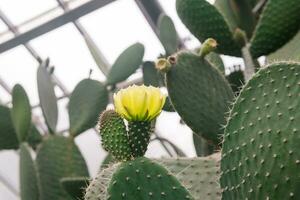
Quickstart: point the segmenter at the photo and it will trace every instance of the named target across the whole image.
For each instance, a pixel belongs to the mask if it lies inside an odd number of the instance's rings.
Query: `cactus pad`
[[[150,137],[152,133],[153,132],[151,122],[145,121],[132,121],[128,122],[128,135],[130,146],[132,153],[133,157],[139,157],[144,155],[147,150],[148,145],[150,141]]]
[[[0,150],[9,149],[18,149],[19,145],[19,144],[12,120],[10,116],[10,111],[7,107],[0,105]]]
[[[191,158],[166,159],[157,159],[156,161],[164,166],[190,191],[195,200],[217,200],[221,199],[221,189],[219,183],[219,174],[220,170],[219,165],[220,155],[219,153],[208,157]]]
[[[281,47],[291,39],[298,31],[300,27],[300,0],[289,0],[288,2],[285,0],[268,0],[262,13],[259,21],[256,27],[256,29],[251,40],[251,52],[253,57],[256,58],[263,55],[267,55],[275,51]]]
[[[129,144],[129,140],[128,138],[125,124],[123,120],[120,116],[119,114],[112,110],[106,110],[101,114],[98,127],[102,138],[102,145],[104,149],[111,153],[112,156],[116,159],[120,161],[129,160],[132,158],[131,154],[131,150]]]
[[[29,133],[29,130],[31,126],[31,108],[29,100],[27,95],[24,89],[21,85],[17,84],[18,85],[15,85],[12,91],[12,102],[13,106],[11,110],[11,116],[14,126],[19,142],[21,142],[25,141]]]
[[[110,200],[117,200],[124,199],[131,200],[135,199],[144,200],[156,199],[175,200],[194,199],[189,193],[180,183],[174,176],[163,167],[152,161],[146,158],[142,157],[134,160],[130,161],[120,164],[119,168],[113,175],[108,188],[108,195]]]
[[[228,112],[230,103],[234,96],[232,91],[228,83],[220,72],[207,61],[194,54],[182,52],[177,55],[176,64],[172,66],[170,71],[166,75],[166,79],[169,96],[175,109],[186,123],[194,132],[198,134],[202,133],[202,136],[216,144],[219,144],[219,140],[222,133],[221,127],[225,124],[225,113]]]
[[[21,199],[24,200],[39,200],[39,193],[37,175],[36,167],[34,162],[30,154],[29,147],[26,143],[22,143],[20,146],[20,181]]]
[[[272,64],[261,70],[244,86],[232,109],[225,131],[222,153],[221,168],[222,172],[221,179],[221,186],[223,189],[222,200],[243,199],[298,199],[300,192],[300,134],[300,103],[299,99],[300,91],[300,64],[294,63],[282,62],[280,63]]]
[[[94,127],[97,123],[97,119],[99,115],[106,107],[108,103],[108,92],[104,85],[100,82],[95,80],[89,79],[85,79],[80,82],[75,88],[70,98],[69,107],[70,131],[71,135],[75,136],[90,128]]]
[[[86,164],[78,148],[75,144],[73,138],[67,138],[60,136],[51,136],[43,142],[38,150],[36,160],[37,168],[39,176],[40,192],[40,200],[69,200],[71,199],[65,191],[60,183],[60,180],[65,177],[89,176]]]
[[[176,6],[177,12],[179,16],[183,22],[192,33],[203,43],[207,38],[214,38],[217,42],[219,44],[217,49],[218,53],[235,56],[240,56],[241,54],[239,46],[236,43],[233,38],[233,34],[230,30],[229,26],[221,14],[215,7],[205,0],[176,0]]]

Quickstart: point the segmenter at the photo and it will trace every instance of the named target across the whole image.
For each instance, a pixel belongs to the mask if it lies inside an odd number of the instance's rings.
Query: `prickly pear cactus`
[[[191,194],[195,200],[209,199],[216,200],[221,198],[221,190],[219,184],[219,176],[220,168],[219,170],[220,153],[216,153],[211,156],[207,157],[197,158],[179,158],[175,159],[173,158],[169,158],[155,159],[154,161],[159,164],[163,166],[177,178],[182,185],[184,185]],[[107,188],[114,173],[120,168],[121,164],[117,163],[118,164],[111,164],[106,168],[99,172],[98,174],[87,188],[86,190],[85,199],[88,200],[103,200],[107,198]],[[162,197],[155,199],[161,199]]]
[[[221,186],[223,189],[222,199],[226,200],[239,199],[298,199],[300,194],[299,190],[300,186],[300,139],[299,135],[300,127],[300,64],[289,62],[282,62],[272,64],[261,70],[245,85],[235,103],[232,110],[226,127],[222,152],[221,168],[222,172],[221,179]]]
[[[120,116],[119,114],[112,110],[109,110],[105,111],[101,114],[98,126],[102,139],[102,145],[106,150],[110,152],[113,157],[118,160],[123,161],[129,160],[132,158],[131,151],[129,143],[125,124],[123,120]]]
[[[203,58],[195,54],[186,52],[181,52],[176,55],[176,61],[171,68],[166,74],[166,80],[169,96],[172,102],[172,104],[184,121],[195,133],[201,133],[203,137],[210,141],[216,145],[219,145],[222,132],[221,128],[225,123],[225,113],[227,113],[231,102],[234,96],[232,90],[227,81],[220,71]]]
[[[146,158],[142,157],[128,162],[122,163],[117,171],[113,175],[109,185],[108,190],[109,199],[113,200],[126,199],[130,200],[135,199],[141,199],[145,200],[150,199],[164,199],[168,200],[185,199],[193,199],[189,193],[171,173],[161,166],[150,160]]]
[[[218,52],[223,54],[235,56],[240,56],[241,54],[239,46],[233,39],[233,34],[230,29],[225,19],[219,11],[215,7],[205,0],[176,0],[176,6],[177,12],[179,16],[183,22],[192,33],[202,42],[209,38],[213,38],[217,41],[219,45]]]
[[[163,159],[157,159],[156,161],[168,169],[171,173],[175,175],[178,180],[189,190],[195,200],[201,200],[206,199],[216,200],[221,199],[221,189],[219,183],[220,166],[219,165],[220,157],[220,153],[217,153],[207,157],[189,158],[181,158],[173,159],[175,158]]]

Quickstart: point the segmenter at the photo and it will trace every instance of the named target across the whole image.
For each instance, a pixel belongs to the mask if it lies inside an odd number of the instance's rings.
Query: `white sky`
[[[115,60],[118,55],[128,46],[136,42],[140,42],[144,44],[146,49],[145,53],[144,60],[154,60],[164,50],[153,32],[133,0],[119,0],[105,7],[87,15],[81,18],[80,21],[92,37],[107,59],[111,63]],[[68,24],[35,39],[30,43],[43,58],[50,58],[51,63],[55,65],[55,73],[66,86],[70,92],[80,80],[88,77],[89,70],[93,69],[92,79],[104,80],[104,76],[101,74],[93,60],[82,38],[76,29],[72,24]],[[21,83],[29,95],[31,104],[38,104],[38,98],[36,80],[37,63],[22,45],[4,53],[0,54],[0,77],[4,79],[12,88],[15,83]],[[57,5],[55,0],[0,0],[0,8],[11,20],[15,24],[19,24],[28,19],[44,11]],[[180,147],[189,156],[195,156],[190,129],[185,126],[179,125],[179,118],[176,114],[162,113],[158,121],[157,127],[161,135],[169,139]],[[92,131],[88,131],[75,139],[80,148],[88,164],[90,173],[93,177],[105,155],[100,148],[100,144],[98,136]],[[18,188],[18,180],[19,176],[18,171],[18,157],[13,151],[0,151],[0,174],[10,181],[15,188]],[[175,10],[175,0],[163,0],[161,3],[167,14],[172,17],[181,38],[189,37],[191,40],[187,42],[187,46],[191,48],[199,45],[198,41],[192,37],[179,20]],[[59,109],[60,115],[58,129],[64,129],[68,127],[68,119],[66,108],[67,101],[64,100],[59,103]],[[9,191],[4,185],[0,183],[0,199],[11,200],[19,199]],[[166,155],[158,144],[151,144],[147,153],[149,157]],[[10,97],[0,86],[0,99],[6,102],[10,101]],[[226,64],[239,64],[241,60],[237,59],[225,58]],[[6,30],[4,24],[0,21],[0,32]],[[36,115],[41,115],[40,109],[35,109]]]

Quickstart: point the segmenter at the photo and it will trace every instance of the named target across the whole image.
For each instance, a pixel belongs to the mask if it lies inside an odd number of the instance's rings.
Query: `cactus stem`
[[[255,63],[253,59],[249,49],[250,47],[250,45],[248,44],[246,45],[242,48],[242,55],[244,60],[245,66],[244,75],[246,83],[251,77],[252,77],[255,72]]]

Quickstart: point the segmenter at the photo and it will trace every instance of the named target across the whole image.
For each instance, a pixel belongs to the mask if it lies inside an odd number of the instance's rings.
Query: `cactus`
[[[60,179],[65,177],[69,177],[88,176],[88,172],[86,164],[80,152],[74,142],[73,138],[67,138],[60,136],[49,136],[41,145],[37,152],[36,162],[39,180],[40,190],[40,200],[48,200],[52,199],[63,200],[71,199],[65,191],[60,183]]]
[[[144,47],[143,45],[139,43],[135,43],[129,47],[120,55],[112,66],[109,72],[108,72],[106,84],[108,85],[112,85],[125,80],[126,79],[133,73],[137,70],[138,67],[142,64],[142,60],[144,55]]]
[[[159,164],[163,166],[177,178],[182,185],[186,186],[188,190],[194,198],[196,200],[207,199],[211,199],[215,200],[220,199],[221,191],[218,181],[219,177],[219,164],[220,154],[216,154],[208,157],[199,158],[195,158],[189,159],[190,158],[168,159],[155,159],[154,161]],[[117,171],[121,168],[121,163],[111,164],[107,167],[98,173],[98,174],[87,188],[86,190],[85,199],[88,200],[103,200],[107,198],[108,193],[107,188],[113,175]],[[143,160],[146,158],[139,158]],[[144,199],[143,197],[138,199]],[[131,178],[132,176],[127,175]],[[126,164],[127,166],[130,164]]]
[[[102,112],[106,108],[108,101],[108,92],[102,83],[95,80],[88,79],[84,79],[77,85],[72,93],[70,98],[69,107],[68,112],[69,110],[70,128],[70,135],[76,136],[81,133],[95,126],[97,122],[97,118],[100,112]]]
[[[190,158],[167,159],[161,159],[155,160],[159,163],[167,168],[171,173],[175,175],[178,180],[188,189],[195,200],[199,200],[206,199],[216,200],[221,199],[221,189],[219,183],[219,175],[220,171],[219,167],[220,153],[206,157],[195,158],[189,159]]]
[[[300,128],[300,108],[299,104],[300,84],[300,63],[279,62],[272,64],[261,70],[245,85],[233,106],[226,128],[222,152],[221,168],[222,172],[221,181],[221,185],[223,189],[223,194],[222,199],[291,199],[299,197],[299,178],[300,156],[299,152],[300,144],[299,132]]]
[[[158,199],[162,198],[171,200],[182,199],[193,199],[187,190],[181,185],[177,179],[173,176],[165,169],[156,163],[145,158],[141,157],[134,160],[126,162],[121,164],[117,170],[113,175],[109,185],[108,190],[109,199],[114,200],[118,200],[122,198],[130,200],[133,199]]]
[[[166,51],[157,56],[159,60],[143,62],[144,46],[139,43],[135,43],[122,52],[110,68],[88,35],[83,32],[85,40],[96,62],[106,77],[106,81],[100,82],[89,78],[80,81],[71,94],[56,98],[55,85],[60,85],[52,75],[54,67],[49,67],[49,60],[42,61],[37,71],[38,92],[44,120],[37,120],[31,113],[30,101],[21,85],[16,85],[12,91],[12,101],[0,106],[0,149],[20,150],[20,195],[22,199],[61,200],[81,199],[90,200],[126,199],[137,200],[164,199],[228,200],[251,199],[299,199],[300,175],[300,153],[299,126],[300,63],[290,62],[273,63],[261,69],[257,57],[268,56],[268,63],[274,60],[299,60],[299,42],[300,0],[216,0],[213,5],[204,0],[176,0],[176,9],[181,20],[202,44],[200,48],[185,50],[186,45],[180,38],[170,17],[163,14],[158,21],[156,33]],[[210,157],[184,158],[187,153],[182,151],[176,145],[154,131],[157,118],[162,110],[176,112],[194,134],[189,140],[193,140],[196,154]],[[90,183],[86,163],[74,141],[77,136],[92,128],[99,131],[104,149],[108,150],[108,155],[102,164],[98,174]],[[68,109],[70,127],[66,130],[57,130],[58,114],[58,100],[62,98],[70,98]],[[152,159],[144,157],[151,141],[159,141],[171,156],[176,155],[181,158]],[[227,57],[220,54],[241,57],[246,65],[230,71],[227,65]],[[123,89],[123,82],[135,72],[142,68],[143,82],[138,78],[136,84]],[[97,127],[95,127],[100,113],[102,113]],[[109,109],[103,112],[109,103]]]
[[[38,180],[36,167],[34,162],[30,154],[30,152],[28,144],[24,143],[23,142],[20,146],[20,181],[21,199],[24,200],[37,200],[39,199]]]
[[[21,142],[25,141],[28,135],[30,129],[31,123],[31,109],[29,100],[27,95],[24,89],[21,85],[18,84],[14,86],[12,93],[12,98],[13,96],[12,102],[13,106],[11,111],[11,115],[12,119],[19,142]]]
[[[105,111],[101,114],[98,127],[102,138],[102,145],[105,149],[105,150],[110,152],[113,157],[118,160],[123,161],[130,160],[132,157],[131,153],[132,154],[129,143],[127,133],[126,127],[123,120],[119,115],[119,114],[112,110],[109,110]]]
[[[166,74],[166,80],[168,92],[172,103],[175,109],[179,114],[187,125],[196,133],[199,134],[216,145],[219,145],[222,132],[221,128],[225,123],[225,113],[228,112],[229,106],[234,96],[230,87],[224,76],[213,66],[205,60],[194,54],[186,52],[181,52],[176,55],[176,62]]]
[[[213,38],[217,41],[219,45],[218,52],[223,54],[235,56],[240,56],[241,52],[238,45],[233,38],[233,34],[230,29],[226,21],[220,12],[212,5],[205,0],[176,0],[176,6],[177,12],[179,16],[183,22],[192,33],[202,42],[209,38]]]
[[[13,123],[11,118],[10,117],[10,111],[7,107],[0,105],[0,150],[11,149],[18,149],[19,145],[19,144],[16,133],[14,129]]]
[[[74,200],[83,200],[84,198],[84,192],[89,182],[89,178],[87,177],[65,177],[67,178],[62,178],[60,181],[64,189],[73,199]]]
[[[108,199],[141,199],[194,199],[189,193],[171,173],[155,162],[144,157],[140,157],[132,161],[129,161],[122,163],[115,164],[105,170],[105,172],[99,174],[90,185],[87,189],[85,200]],[[111,181],[107,181],[108,178]]]
[[[38,91],[41,107],[45,120],[50,132],[53,133],[57,130],[56,129],[58,118],[58,109],[55,92],[54,89],[54,85],[49,72],[48,73],[49,64],[49,60],[47,60],[42,62],[38,69],[37,74],[37,79]]]
[[[288,3],[284,0],[268,0],[266,5],[261,15],[260,19],[258,23],[255,31],[251,40],[251,52],[253,57],[256,58],[263,55],[267,55],[275,51],[281,47],[291,39],[297,33],[300,28],[300,0],[290,0]]]

